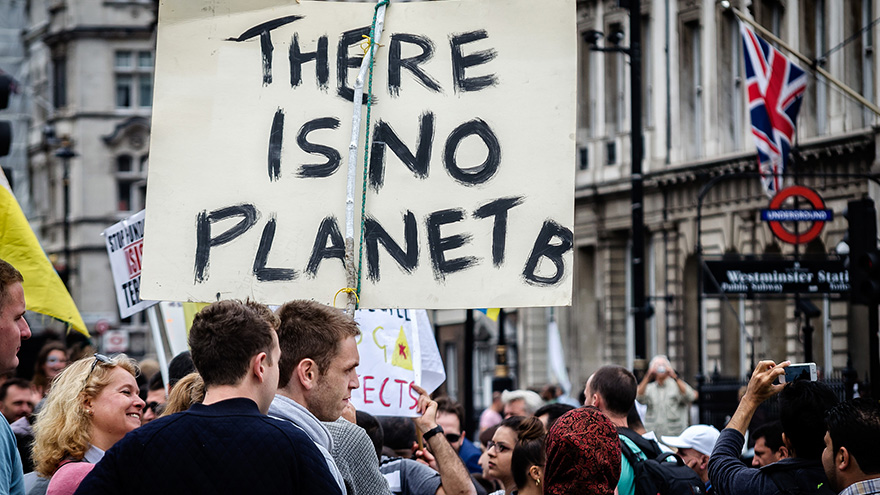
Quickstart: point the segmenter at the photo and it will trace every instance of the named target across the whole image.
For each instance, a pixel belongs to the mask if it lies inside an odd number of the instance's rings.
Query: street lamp
[[[647,303],[645,287],[644,222],[644,196],[642,171],[643,145],[642,139],[641,48],[640,15],[640,0],[629,0],[630,30],[630,47],[618,46],[624,40],[624,32],[617,28],[605,38],[614,46],[598,47],[597,42],[603,37],[603,33],[594,30],[586,31],[583,35],[585,42],[589,43],[591,51],[612,52],[619,52],[630,56],[631,108],[631,204],[632,240],[631,253],[632,307],[634,331],[636,367],[644,368],[644,362],[637,362],[646,358],[646,316],[652,312]]]
[[[55,152],[55,156],[62,160],[63,168],[63,230],[64,252],[65,266],[62,278],[65,285],[70,290],[69,280],[72,269],[72,259],[70,241],[70,201],[69,197],[70,191],[70,159],[78,155],[72,149],[72,145],[69,136],[62,136],[60,147]]]

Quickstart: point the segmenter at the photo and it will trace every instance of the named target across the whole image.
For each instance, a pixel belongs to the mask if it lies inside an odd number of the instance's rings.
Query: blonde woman
[[[193,372],[180,379],[173,387],[166,403],[162,416],[167,416],[179,412],[186,411],[195,403],[203,403],[206,391],[204,382],[202,378],[197,372]]]
[[[135,361],[122,354],[112,359],[98,353],[69,365],[55,380],[43,408],[37,416],[34,428],[33,458],[36,471],[44,481],[29,491],[28,495],[42,493],[41,486],[49,479],[46,494],[72,494],[93,465],[99,461],[107,450],[127,433],[140,426],[144,401],[139,398],[136,379],[137,369]]]

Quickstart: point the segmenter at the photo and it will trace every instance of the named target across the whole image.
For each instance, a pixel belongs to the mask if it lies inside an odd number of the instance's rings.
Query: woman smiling
[[[44,480],[49,478],[47,494],[72,494],[93,465],[99,461],[107,450],[127,433],[139,427],[144,401],[139,398],[136,379],[137,369],[136,362],[122,354],[112,359],[97,353],[94,357],[79,360],[66,368],[55,381],[34,426],[35,437],[33,455],[36,470]]]

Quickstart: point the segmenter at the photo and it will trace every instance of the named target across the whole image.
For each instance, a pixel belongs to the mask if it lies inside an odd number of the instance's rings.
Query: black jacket
[[[251,399],[235,398],[209,405],[195,404],[187,411],[158,419],[130,432],[110,449],[80,485],[76,493],[83,495],[114,494],[137,495],[175,494],[208,495],[256,493],[262,494],[341,494],[337,484],[327,468],[325,459],[308,436],[293,424],[263,415]]]

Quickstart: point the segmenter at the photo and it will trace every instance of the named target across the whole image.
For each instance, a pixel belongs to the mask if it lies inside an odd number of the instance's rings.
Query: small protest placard
[[[446,375],[431,325],[425,310],[396,309],[392,310],[357,310],[355,317],[361,330],[358,346],[360,364],[357,369],[360,387],[352,392],[351,400],[357,410],[362,410],[375,416],[397,416],[412,417],[417,416],[416,407],[418,394],[411,388],[411,384],[421,385],[429,394],[445,381]]]
[[[361,121],[355,205],[354,240],[355,268],[361,270],[360,308],[444,308],[570,305],[573,259],[577,30],[574,0],[501,0],[451,1],[394,3],[387,9],[384,31],[374,64],[369,128]],[[160,4],[150,158],[143,296],[180,302],[249,297],[272,305],[303,297],[329,304],[338,290],[348,286],[345,262],[347,160],[351,138],[354,85],[376,4],[275,0],[165,0]]]
[[[103,231],[103,235],[110,261],[116,295],[121,318],[126,318],[157,303],[158,301],[142,300],[140,296],[145,210],[141,211],[115,224]]]

